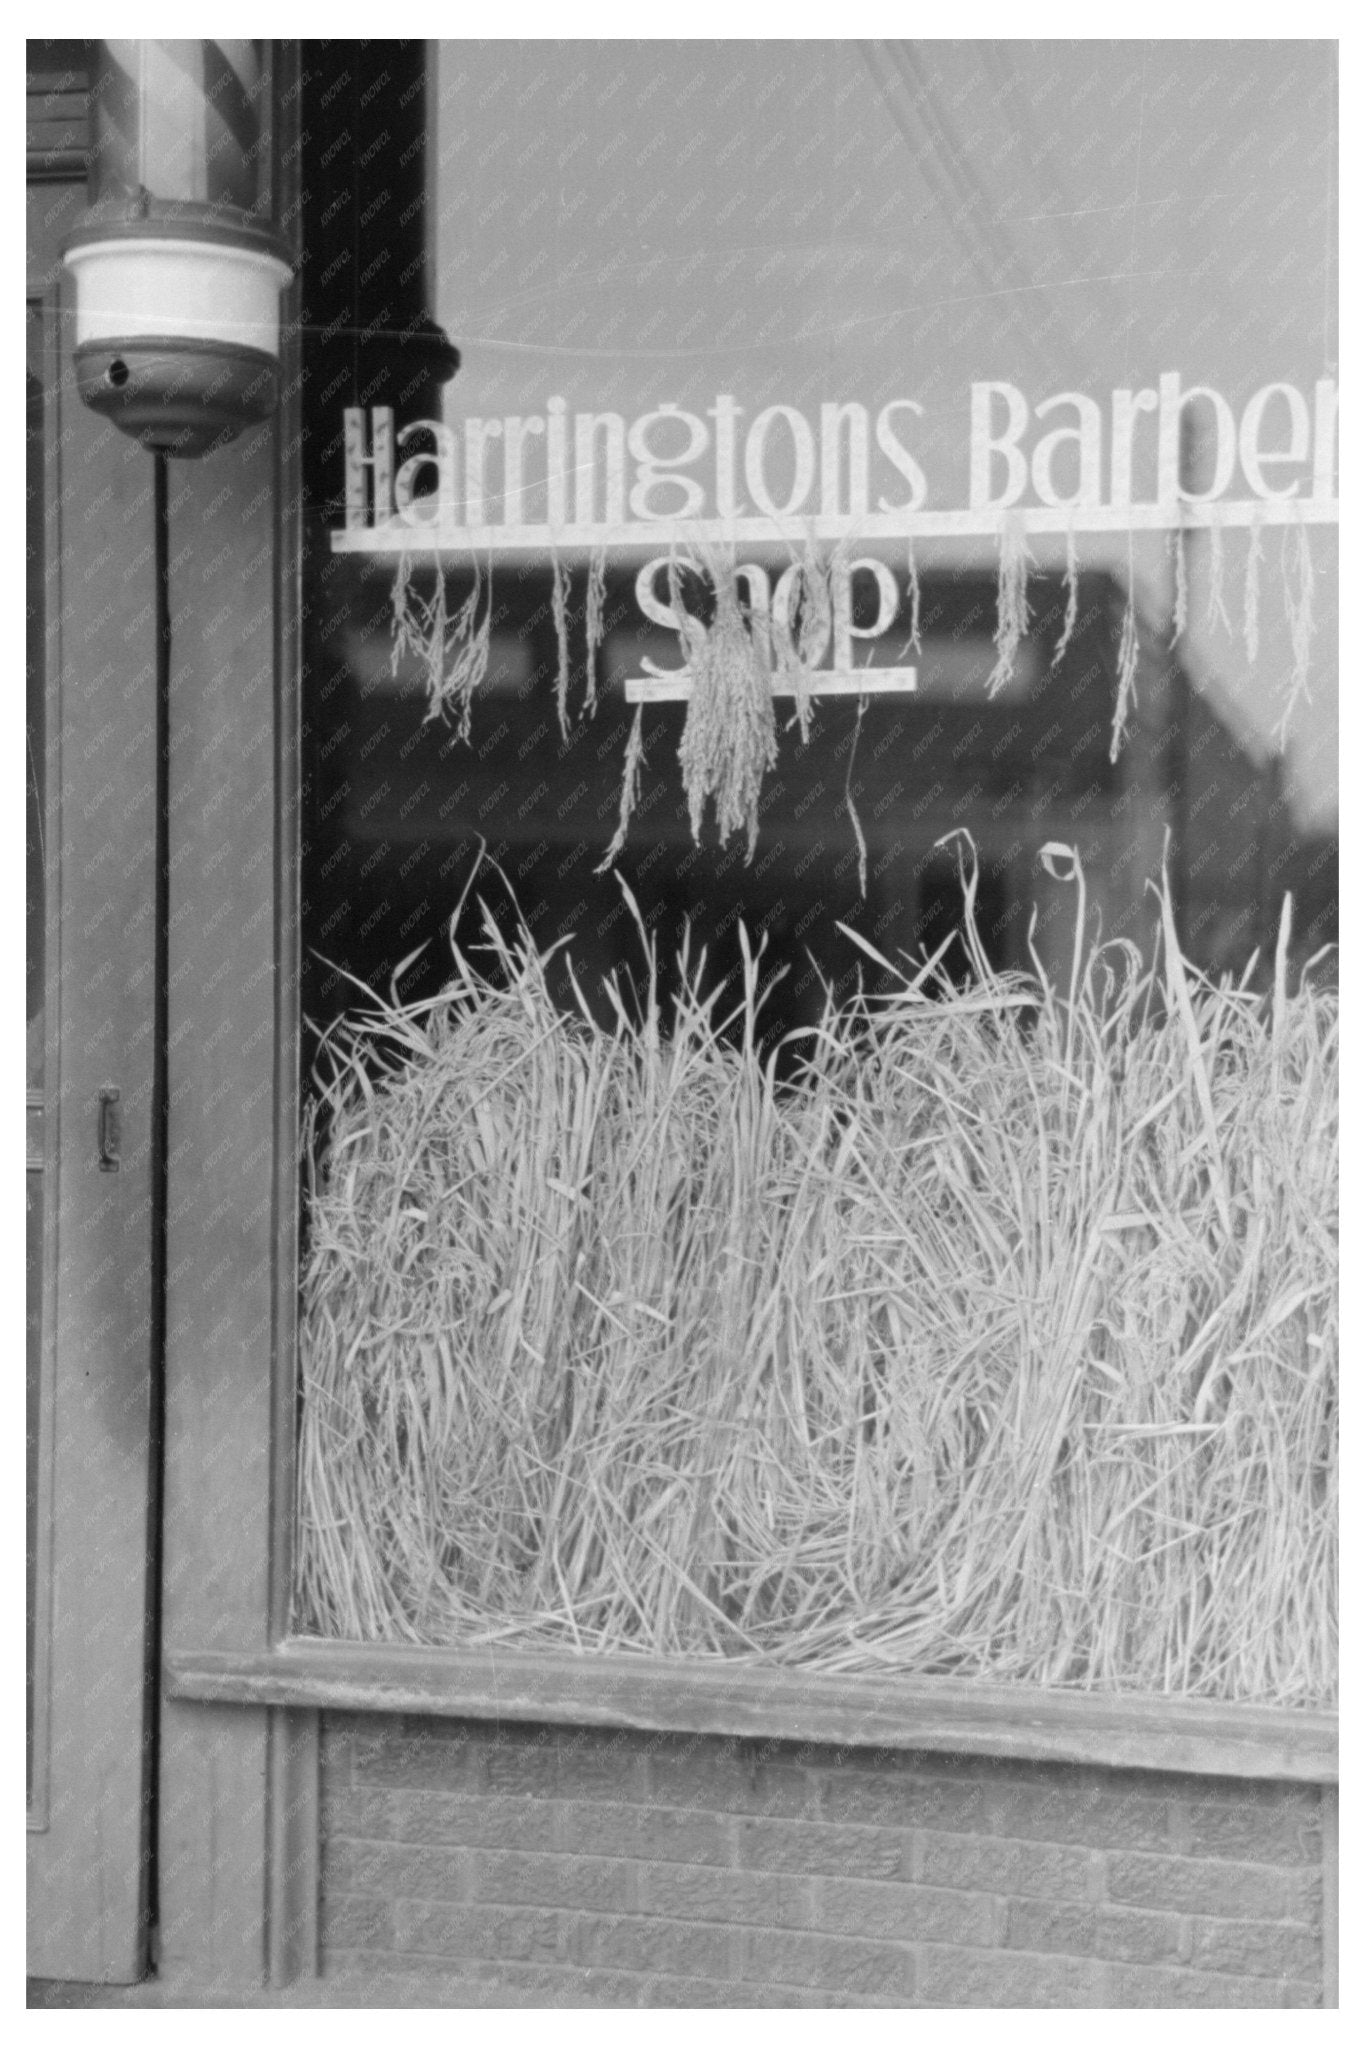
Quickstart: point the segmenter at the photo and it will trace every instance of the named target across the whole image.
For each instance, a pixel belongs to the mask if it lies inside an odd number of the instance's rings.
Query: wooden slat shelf
[[[860,1747],[925,1751],[1258,1779],[1335,1783],[1338,1776],[1338,1724],[1335,1712],[1132,1695],[1072,1693],[941,1679],[842,1677],[747,1665],[483,1649],[458,1651],[339,1643],[295,1637],[268,1651],[182,1653],[166,1659],[168,1695],[179,1700],[608,1727],[682,1734],[703,1733]]]

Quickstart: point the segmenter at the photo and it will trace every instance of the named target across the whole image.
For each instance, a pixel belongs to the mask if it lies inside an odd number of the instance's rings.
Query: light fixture
[[[262,42],[129,41],[98,44],[92,111],[91,204],[62,249],[75,283],[75,366],[83,401],[151,449],[186,456],[202,455],[273,413],[279,399],[280,293],[293,274],[286,245],[272,227],[263,108],[269,88]]]

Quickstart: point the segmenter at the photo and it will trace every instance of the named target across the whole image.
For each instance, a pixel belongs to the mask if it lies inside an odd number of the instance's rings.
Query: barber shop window
[[[835,1673],[896,1671],[1309,1704],[1331,1692],[1334,1324],[1334,1115],[1336,419],[1331,56],[1315,44],[464,44],[315,46],[304,240],[307,347],[303,866],[307,1099],[297,1626],[346,1639],[772,1661]],[[1271,1418],[1289,1450],[1251,1513],[1244,1413]]]

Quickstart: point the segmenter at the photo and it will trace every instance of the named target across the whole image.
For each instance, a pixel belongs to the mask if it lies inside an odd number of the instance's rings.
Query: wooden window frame
[[[1339,1775],[1336,1713],[1132,1694],[1050,1691],[1028,1686],[934,1678],[847,1676],[715,1660],[363,1644],[286,1635],[261,1654],[202,1651],[170,1657],[164,1669],[172,1698],[229,1704],[587,1726],[684,1735],[709,1734],[883,1750],[931,1752],[1332,1785]]]

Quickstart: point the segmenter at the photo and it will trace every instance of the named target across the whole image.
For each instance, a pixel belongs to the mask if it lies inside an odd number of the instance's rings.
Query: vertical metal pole
[[[144,1723],[143,1906],[153,1968],[157,1962],[156,1933],[160,1915],[157,1875],[160,1733],[161,1610],[165,1419],[167,1166],[168,1158],[169,792],[171,654],[170,564],[167,455],[154,455],[155,700],[154,887],[152,1084],[150,1109],[151,1271],[149,1353],[151,1384],[148,1513],[147,1656]]]

